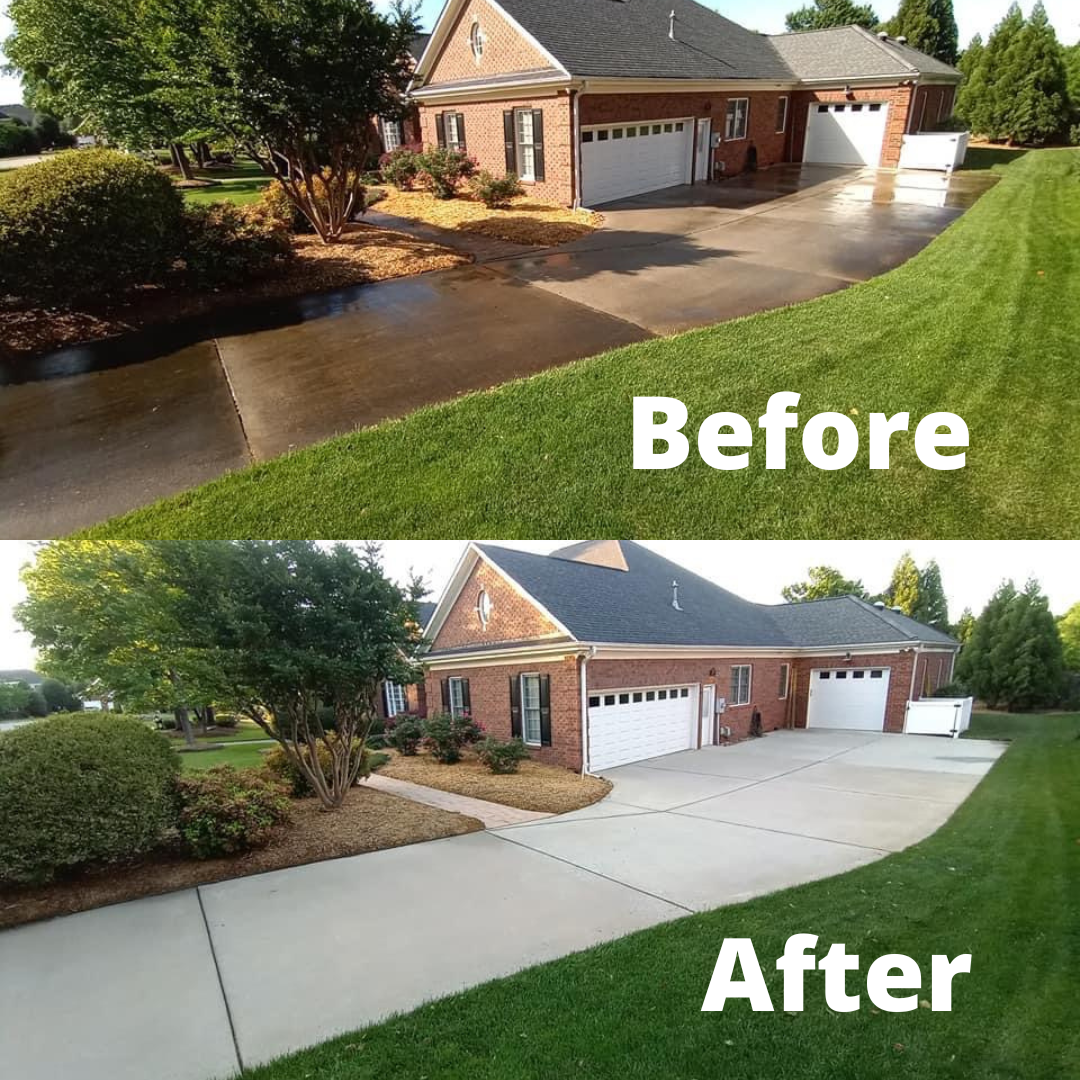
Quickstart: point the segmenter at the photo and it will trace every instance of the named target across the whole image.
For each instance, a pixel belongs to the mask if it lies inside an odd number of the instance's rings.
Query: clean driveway
[[[759,741],[668,756],[609,771],[614,791],[604,802],[563,817],[255,876],[154,899],[142,900],[0,933],[0,1059],[19,1080],[45,1080],[76,1075],[88,1080],[212,1080],[237,1070],[467,987],[667,920],[855,868],[920,840],[947,820],[1005,748],[995,743],[855,733],[779,732]],[[57,1039],[55,1017],[63,1017],[64,1037]]]

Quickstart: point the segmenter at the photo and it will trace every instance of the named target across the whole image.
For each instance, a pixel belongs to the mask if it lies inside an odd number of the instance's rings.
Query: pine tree
[[[943,586],[940,569],[936,560],[931,560],[921,572],[919,580],[918,600],[911,616],[926,625],[933,626],[944,632],[949,629],[947,599]]]
[[[929,54],[946,63],[954,64],[958,61],[959,41],[952,0],[902,0],[896,16],[884,25],[891,37],[905,37],[909,46]]]
[[[971,125],[972,104],[985,92],[985,70],[982,66],[985,54],[985,47],[981,35],[976,34],[958,61],[958,66],[965,77],[960,87],[955,108],[957,116]]]
[[[1008,138],[1009,110],[1019,91],[1019,85],[1022,75],[1018,65],[1017,46],[1024,29],[1025,21],[1019,5],[1013,2],[1002,21],[996,26],[987,43],[977,69],[973,74],[964,116],[976,132],[992,140]]]
[[[879,23],[879,18],[871,5],[867,4],[862,5],[853,3],[852,0],[813,0],[812,4],[787,14],[786,26],[789,31],[802,31],[852,25],[860,25],[868,29],[874,29]]]
[[[971,608],[965,608],[958,621],[955,625],[951,627],[951,633],[954,638],[965,645],[970,641],[976,620]]]
[[[1037,0],[1031,16],[1018,37],[1013,64],[1019,74],[1018,90],[1007,111],[1007,134],[1011,141],[1026,144],[1044,142],[1062,133],[1068,120],[1067,73],[1062,49],[1041,0]]]
[[[904,614],[911,616],[919,607],[920,581],[919,570],[910,553],[906,552],[901,558],[894,569],[891,581],[886,594],[890,605],[901,609]]]
[[[1001,676],[1003,668],[995,662],[995,650],[1002,636],[1002,621],[1010,605],[1017,595],[1014,583],[1008,580],[998,588],[976,621],[969,640],[959,657],[955,672],[957,681],[965,685],[973,695],[984,701],[991,708],[996,708],[1002,700],[1003,682]]]

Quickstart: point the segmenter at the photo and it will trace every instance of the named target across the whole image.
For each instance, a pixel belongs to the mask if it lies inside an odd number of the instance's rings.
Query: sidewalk
[[[417,802],[478,819],[484,824],[485,828],[494,829],[536,821],[553,816],[548,813],[524,810],[383,776],[376,773],[371,775],[364,783],[368,787]]]

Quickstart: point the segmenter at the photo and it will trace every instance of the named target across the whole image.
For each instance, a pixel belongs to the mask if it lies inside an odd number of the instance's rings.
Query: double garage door
[[[886,668],[845,669],[815,670],[811,672],[807,722],[808,728],[884,731],[890,671]]]
[[[589,768],[593,772],[653,757],[697,747],[698,707],[697,686],[668,686],[591,693],[588,700]]]
[[[804,163],[811,164],[864,165],[875,168],[879,166],[888,122],[889,106],[885,103],[846,103],[811,104],[804,151]]]
[[[681,118],[647,123],[623,124],[584,128],[581,135],[582,198],[585,205],[592,206],[690,182],[694,123],[691,119]]]

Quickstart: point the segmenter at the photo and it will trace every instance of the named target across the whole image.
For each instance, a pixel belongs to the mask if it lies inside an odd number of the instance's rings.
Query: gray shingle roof
[[[792,80],[790,71],[766,36],[746,29],[692,0],[498,0],[500,6],[557,58],[572,76],[704,79],[735,79]],[[674,9],[676,16],[675,41],[669,37],[669,14]]]
[[[773,36],[770,40],[789,68],[802,80],[831,80],[894,76],[898,78],[910,78],[923,74],[961,76],[956,69],[932,57],[899,43],[893,39],[883,40],[861,27],[847,26],[822,30],[808,31]]]
[[[28,669],[11,669],[7,670],[0,670],[0,684],[24,682],[34,686],[39,685],[42,681],[43,677],[35,671]]]
[[[544,607],[579,641],[598,643],[812,648],[910,642],[957,644],[948,635],[891,611],[883,611],[850,596],[798,605],[764,605],[752,603],[637,544],[621,541],[627,571],[483,544],[477,547]],[[672,606],[673,581],[678,581],[681,612]]]

